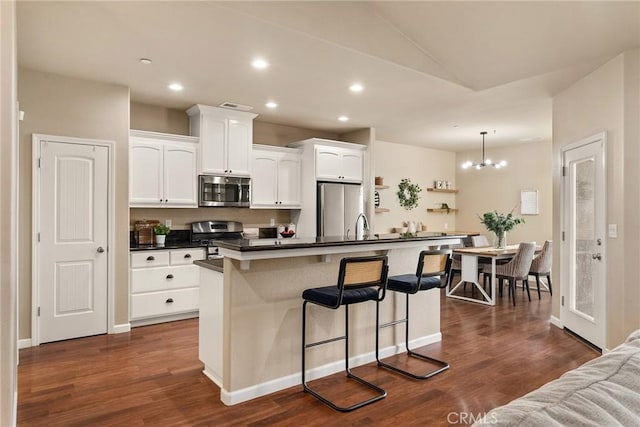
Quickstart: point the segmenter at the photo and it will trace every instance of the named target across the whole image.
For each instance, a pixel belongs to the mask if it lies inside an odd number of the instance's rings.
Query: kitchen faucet
[[[357,218],[356,221],[355,226],[356,236],[356,240],[362,240],[369,233],[364,233],[369,231],[369,227],[367,218],[365,214],[364,213],[360,213]],[[362,228],[359,227],[359,224],[361,217],[363,220]]]

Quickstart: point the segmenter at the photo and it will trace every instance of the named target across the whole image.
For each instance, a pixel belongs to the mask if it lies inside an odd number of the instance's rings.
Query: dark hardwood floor
[[[18,412],[18,425],[77,426],[113,425],[352,425],[361,424],[458,425],[530,391],[597,356],[593,349],[549,323],[550,297],[544,292],[541,302],[534,296],[530,304],[519,290],[517,307],[513,307],[505,295],[494,308],[442,297],[442,342],[422,348],[423,353],[449,361],[451,369],[426,381],[411,380],[369,364],[355,369],[357,373],[386,389],[389,395],[381,401],[347,414],[335,412],[307,394],[298,386],[233,407],[226,407],[219,401],[219,389],[202,374],[197,350],[198,324],[196,319],[137,328],[126,334],[98,336],[47,344],[20,350]],[[313,382],[317,386],[341,394],[342,374]],[[399,355],[396,362],[414,367],[419,366]],[[359,397],[348,391],[346,398]]]

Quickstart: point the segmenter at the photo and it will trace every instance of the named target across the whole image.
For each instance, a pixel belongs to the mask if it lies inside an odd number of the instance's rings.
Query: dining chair
[[[528,279],[530,269],[535,251],[535,243],[524,242],[519,244],[517,251],[513,258],[509,262],[500,265],[496,265],[496,279],[499,279],[500,289],[500,294],[502,294],[504,280],[509,280],[509,289],[514,307],[516,304],[516,295],[515,286],[517,281],[520,280],[524,283],[522,287],[526,289],[529,301],[531,300]],[[483,274],[491,274],[491,266],[485,266],[483,270]]]
[[[540,275],[546,276],[550,295],[552,295],[551,273],[552,261],[552,257],[553,245],[551,240],[546,240],[540,253],[533,260],[528,273],[536,278],[537,290],[539,299],[541,299],[540,286]]]
[[[471,236],[471,240],[473,248],[474,247],[483,247],[490,246],[488,239],[485,235],[478,235],[476,236]]]

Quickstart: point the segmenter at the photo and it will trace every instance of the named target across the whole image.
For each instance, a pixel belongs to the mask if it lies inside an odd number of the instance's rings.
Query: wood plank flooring
[[[307,394],[298,386],[233,407],[226,407],[219,400],[219,389],[201,373],[202,365],[198,359],[198,324],[196,319],[137,328],[126,334],[98,336],[47,344],[20,350],[18,412],[18,424],[22,426],[177,425],[353,425],[364,424],[387,425],[399,424],[439,426],[453,424],[462,425],[469,415],[477,416],[528,392],[595,357],[599,354],[569,334],[549,324],[550,298],[546,292],[540,302],[534,294],[530,304],[519,289],[517,306],[513,307],[505,295],[494,308],[441,297],[443,342],[421,348],[424,353],[448,361],[451,369],[426,381],[411,380],[370,364],[354,369],[358,374],[386,389],[389,395],[381,401],[347,414],[335,412]],[[342,374],[313,382],[317,386],[348,397],[353,393],[344,390]],[[424,367],[399,355],[395,362],[419,369]]]

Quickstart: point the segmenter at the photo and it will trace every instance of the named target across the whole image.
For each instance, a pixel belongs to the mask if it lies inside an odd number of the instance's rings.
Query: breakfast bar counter
[[[219,242],[219,253],[224,256],[222,272],[203,265],[201,269],[199,356],[204,365],[204,374],[220,387],[220,397],[223,403],[231,405],[301,384],[301,368],[302,292],[308,288],[336,284],[340,260],[344,257],[386,254],[389,260],[390,275],[415,272],[419,252],[424,249],[460,243],[465,236],[430,233],[411,238],[384,236],[361,240],[338,238],[243,239]],[[440,306],[439,289],[414,294],[411,300],[413,322],[410,334],[410,345],[419,347],[440,341]],[[375,303],[357,304],[350,309],[350,329],[354,337],[351,343],[352,367],[375,361]],[[317,378],[343,370],[344,343],[337,342],[307,352],[307,379]],[[344,328],[344,307],[336,311],[308,306],[308,318],[312,318],[314,327],[307,329],[307,339],[315,341],[341,335]],[[380,331],[381,355],[385,357],[404,351],[403,342],[404,326],[400,324]],[[389,291],[381,305],[381,323],[397,319],[404,315],[404,297]]]

